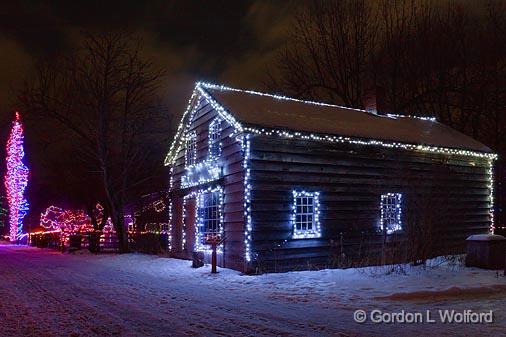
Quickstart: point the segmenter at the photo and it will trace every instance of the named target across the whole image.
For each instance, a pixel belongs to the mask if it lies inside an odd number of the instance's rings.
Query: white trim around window
[[[222,122],[221,118],[217,117],[211,122],[209,126],[208,137],[208,154],[209,158],[215,158],[221,155],[221,140]]]
[[[185,165],[186,167],[194,165],[196,162],[197,153],[196,148],[196,141],[197,135],[195,131],[188,133],[186,137],[185,148]]]
[[[381,195],[380,206],[380,230],[384,232],[389,235],[403,230],[402,222],[402,193],[386,193]]]
[[[292,214],[292,226],[293,230],[292,239],[298,239],[317,238],[321,237],[320,212],[320,199],[319,201],[320,193],[318,192],[311,192],[292,190],[293,197]]]

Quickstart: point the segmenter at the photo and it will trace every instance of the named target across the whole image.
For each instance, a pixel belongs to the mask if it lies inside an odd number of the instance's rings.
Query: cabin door
[[[182,236],[183,238],[183,250],[187,258],[191,258],[193,250],[195,245],[196,221],[196,197],[186,198],[184,213],[184,223]]]

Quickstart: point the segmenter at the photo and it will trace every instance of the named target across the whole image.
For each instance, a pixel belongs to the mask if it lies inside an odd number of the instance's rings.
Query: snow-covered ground
[[[406,273],[385,274],[385,269],[374,268],[296,272],[255,276],[246,276],[232,270],[220,269],[220,274],[210,274],[210,267],[192,269],[187,261],[135,254],[119,255],[71,255],[43,249],[0,245],[0,336],[263,336],[500,336],[506,333],[506,277],[498,276],[496,272],[465,268],[444,263],[432,268],[406,268]],[[364,309],[368,314],[375,309],[385,312],[422,312],[425,316],[428,309],[437,322],[438,309],[471,310],[478,313],[493,310],[494,320],[492,324],[445,324],[439,323],[401,324],[356,323],[352,317],[356,309]]]

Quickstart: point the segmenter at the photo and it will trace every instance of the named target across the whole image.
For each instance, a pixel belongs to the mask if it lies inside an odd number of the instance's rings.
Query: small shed
[[[506,238],[500,235],[486,234],[480,234],[476,235],[472,235],[467,238],[467,254],[465,263],[467,267],[476,267],[488,269],[501,269],[505,267],[506,253]]]

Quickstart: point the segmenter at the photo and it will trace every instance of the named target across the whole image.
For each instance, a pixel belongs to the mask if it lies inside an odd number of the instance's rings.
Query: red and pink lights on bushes
[[[40,215],[40,225],[48,232],[61,232],[67,235],[94,231],[92,221],[89,215],[84,210],[66,210],[56,206],[50,206]],[[103,207],[99,204],[97,204],[93,212],[99,226],[103,218]],[[113,232],[114,230],[110,218],[108,218],[103,228],[103,232]]]

